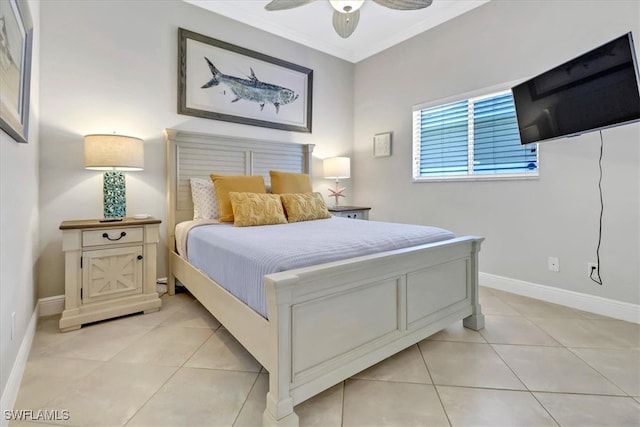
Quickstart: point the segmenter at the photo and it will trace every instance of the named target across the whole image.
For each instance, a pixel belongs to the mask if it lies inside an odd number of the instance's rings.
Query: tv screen
[[[640,98],[637,65],[631,32],[622,36],[551,70],[537,76],[512,88],[521,142],[525,144],[581,134],[591,131],[628,123],[640,120]]]

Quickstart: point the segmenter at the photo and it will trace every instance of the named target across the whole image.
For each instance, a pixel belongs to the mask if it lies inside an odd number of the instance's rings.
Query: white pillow
[[[194,178],[190,178],[191,189],[193,205],[194,205],[194,214],[193,219],[208,219],[217,220],[219,217],[219,209],[217,197],[215,191],[214,185],[211,179]]]

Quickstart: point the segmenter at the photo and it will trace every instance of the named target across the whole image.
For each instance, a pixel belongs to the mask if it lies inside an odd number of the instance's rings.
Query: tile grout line
[[[242,411],[246,405],[252,393],[256,386],[261,374],[260,372],[257,372],[256,377],[249,391],[233,421],[231,425],[235,426]]]
[[[510,304],[507,300],[500,297],[497,293],[493,293],[494,296],[517,312],[524,318],[534,325],[538,329],[558,343],[560,346],[546,346],[530,345],[528,346],[543,347],[559,347],[565,349],[578,358],[584,363],[627,396],[633,398],[605,375],[599,371],[573,351],[572,351],[570,347],[561,342],[541,327],[534,319],[538,318],[545,319],[555,319],[556,317],[533,316],[529,316],[522,313],[514,306]],[[584,315],[575,309],[571,309],[579,316],[575,318],[581,321],[604,320],[606,321],[611,320],[618,321],[618,319],[594,319]],[[589,347],[573,346],[574,348],[597,349],[612,349],[607,347],[602,348],[598,347]],[[508,345],[520,345],[506,343],[502,344],[498,343],[491,343],[489,344]],[[627,348],[614,348],[621,350],[630,350]],[[511,369],[511,367],[501,358],[506,365]],[[607,396],[616,396],[614,395],[604,395]],[[518,376],[518,380],[522,381]],[[550,304],[557,305],[552,303],[547,303]],[[558,317],[560,319],[565,317]],[[521,345],[526,346],[526,344],[522,344]]]
[[[496,344],[520,345],[529,345],[547,347],[560,347],[564,346],[564,345],[542,328],[535,322],[529,318],[523,315],[518,316],[530,323],[535,329],[539,331],[558,345],[542,344],[522,344],[500,343],[493,343]],[[485,340],[489,343],[488,339],[485,336]],[[498,315],[487,315],[490,316],[500,316]],[[480,334],[484,337],[482,333]]]
[[[144,407],[151,401],[168,382],[180,371],[180,367],[176,367],[175,371],[149,396],[135,411],[130,418],[126,420],[122,426],[123,427],[127,426]]]
[[[534,399],[559,427],[561,425],[551,413],[548,408],[545,407],[525,383],[517,374],[513,369],[499,353],[493,346],[493,344],[489,344],[492,350],[508,368],[513,374],[521,383],[525,388],[527,393]]]
[[[583,359],[580,355],[575,352],[569,347],[565,347],[569,352],[579,359],[586,365],[590,368],[595,372],[601,376],[619,390],[626,396],[628,397],[632,397],[616,383],[604,374],[602,373],[593,366],[587,361]]]
[[[422,350],[418,342],[416,345],[420,354],[430,379],[431,383],[440,403],[448,423],[449,423],[449,426],[453,426],[448,412],[440,395],[440,393],[434,381],[428,366],[426,359]]]
[[[126,420],[122,427],[124,427],[130,423],[135,417],[161,390],[184,366],[193,356],[220,327],[220,324],[216,329],[208,328],[211,330],[211,334],[193,351],[191,355],[184,360],[181,365],[173,366],[168,367],[176,367],[175,371],[161,384],[157,388],[136,410],[129,419]],[[161,325],[168,319],[165,319],[150,329],[150,330],[141,336],[144,336],[163,326]],[[110,361],[125,350],[128,346],[119,352],[110,359]],[[187,307],[183,307],[175,311],[178,312],[183,310]],[[127,363],[125,362],[112,362],[115,363]],[[127,362],[134,365],[137,363]],[[173,313],[168,317],[171,317],[174,313]],[[160,366],[167,366],[165,365],[157,365]]]
[[[546,406],[541,402],[535,394],[534,392],[529,391],[529,393],[532,397],[543,409],[551,418],[558,426],[561,426],[560,422],[556,419]]]
[[[121,427],[124,427],[130,423],[135,417],[159,392],[163,388],[184,366],[193,356],[204,344],[220,327],[220,325],[214,330],[209,328],[212,332],[193,352],[181,365],[175,366],[175,370],[150,396],[138,407],[134,413]],[[157,325],[150,329],[147,333],[149,333],[162,325],[166,319]],[[185,307],[184,307],[176,311],[182,311]]]

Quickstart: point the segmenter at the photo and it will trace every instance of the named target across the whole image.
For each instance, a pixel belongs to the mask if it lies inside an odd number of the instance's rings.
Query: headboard
[[[165,129],[167,157],[167,241],[170,251],[175,248],[175,224],[193,218],[193,206],[191,196],[190,177],[208,178],[211,173],[226,175],[260,175],[264,177],[265,183],[270,184],[269,169],[290,172],[301,172],[311,174],[313,144],[300,144],[226,136],[171,129]]]

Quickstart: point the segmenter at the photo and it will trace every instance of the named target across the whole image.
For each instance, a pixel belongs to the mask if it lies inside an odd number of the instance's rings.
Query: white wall
[[[42,37],[41,218],[40,297],[64,294],[60,222],[69,219],[102,217],[102,174],[83,169],[83,134],[113,132],[140,137],[145,140],[145,171],[127,174],[127,214],[148,213],[165,220],[165,145],[163,128],[176,128],[221,134],[316,144],[314,167],[315,188],[325,194],[331,182],[322,179],[321,158],[337,155],[351,155],[353,135],[353,64],[329,56],[179,1],[83,2],[73,1],[42,2]],[[177,36],[178,26],[310,68],[314,70],[313,115],[313,134],[288,132],[191,117],[177,114]],[[163,230],[158,269],[159,277],[166,275],[166,234]]]
[[[355,201],[372,207],[372,219],[440,225],[459,234],[475,234],[487,237],[481,253],[481,271],[496,275],[636,304],[640,303],[640,125],[635,124],[604,131],[603,184],[605,206],[601,255],[602,287],[587,278],[587,262],[595,261],[599,211],[598,176],[599,133],[542,144],[540,148],[540,179],[532,181],[411,183],[411,117],[412,105],[534,76],[629,31],[635,35],[637,55],[640,44],[640,3],[636,1],[596,1],[582,2],[560,0],[552,2],[495,1],[357,64],[355,72]],[[393,130],[393,156],[388,158],[373,158],[371,154],[372,135]],[[548,256],[560,257],[560,273],[547,272]]]
[[[5,399],[13,397],[6,395],[17,390],[7,390],[7,384],[19,349],[34,311],[36,302],[36,263],[38,255],[39,212],[38,208],[39,96],[39,55],[40,51],[39,34],[39,2],[28,2],[34,26],[34,35],[32,55],[32,70],[30,96],[30,114],[28,144],[17,143],[4,132],[0,131],[0,322],[0,390],[3,404],[7,403]],[[15,313],[15,335],[11,337],[11,313]]]

